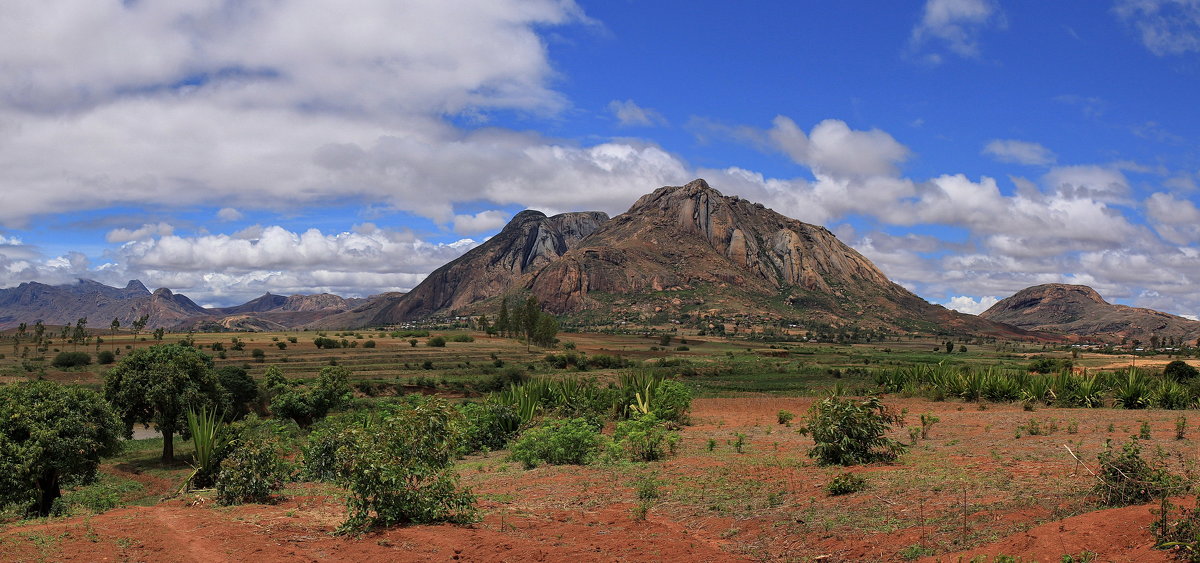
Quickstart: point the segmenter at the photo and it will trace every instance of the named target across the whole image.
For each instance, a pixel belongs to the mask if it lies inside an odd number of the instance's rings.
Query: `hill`
[[[351,311],[319,320],[314,326],[332,328],[371,326],[393,324],[466,309],[471,305],[506,293],[523,285],[524,279],[548,265],[591,234],[609,219],[602,212],[574,212],[548,216],[538,211],[527,210],[519,213],[497,234],[479,246],[434,271],[408,293],[395,293],[382,295]]]
[[[1200,336],[1200,322],[1155,310],[1108,303],[1093,289],[1085,285],[1043,284],[1024,289],[1009,297],[1000,301],[982,313],[980,317],[1030,330],[1046,331],[1106,341],[1140,340],[1148,344],[1152,337],[1193,342]]]

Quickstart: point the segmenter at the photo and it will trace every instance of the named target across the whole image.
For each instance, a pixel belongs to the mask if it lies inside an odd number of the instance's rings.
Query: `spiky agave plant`
[[[203,406],[199,414],[190,408],[186,413],[189,430],[191,434],[194,446],[193,472],[189,476],[183,487],[207,487],[214,484],[219,465],[218,452],[223,448],[225,439],[221,417],[215,409],[211,412]]]
[[[1124,376],[1117,379],[1113,387],[1115,406],[1120,406],[1127,409],[1138,409],[1147,408],[1151,403],[1151,386],[1149,378],[1136,369],[1131,367]]]
[[[1158,387],[1154,390],[1153,397],[1153,402],[1155,406],[1165,409],[1186,409],[1192,404],[1193,398],[1187,387],[1173,380],[1165,379],[1160,381]]]

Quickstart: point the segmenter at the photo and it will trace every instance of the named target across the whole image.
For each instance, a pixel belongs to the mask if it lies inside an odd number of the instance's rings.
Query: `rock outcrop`
[[[602,212],[571,212],[548,217],[539,211],[527,210],[517,214],[500,233],[451,262],[435,270],[408,293],[382,295],[351,311],[320,320],[312,325],[318,327],[353,327],[392,324],[462,310],[477,302],[498,296],[523,285],[525,278],[552,263],[574,246],[590,235],[609,219]]]
[[[1046,284],[1026,288],[997,303],[982,313],[980,317],[1026,329],[1051,332],[1105,341],[1140,340],[1148,344],[1153,337],[1176,339],[1194,343],[1200,335],[1200,322],[1158,311],[1108,303],[1093,289],[1085,285]]]

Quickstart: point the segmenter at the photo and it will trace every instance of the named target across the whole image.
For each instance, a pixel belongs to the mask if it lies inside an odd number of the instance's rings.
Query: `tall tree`
[[[0,386],[0,504],[29,503],[42,517],[49,514],[55,500],[61,496],[61,483],[66,480],[86,483],[93,480],[101,457],[115,454],[120,448],[121,422],[108,403],[96,392],[82,387],[68,387],[49,381],[29,381]]]
[[[108,372],[105,380],[104,395],[112,403],[131,434],[132,424],[139,423],[148,426],[153,423],[163,435],[162,461],[167,464],[174,460],[173,435],[178,432],[187,440],[186,410],[190,409],[198,411],[204,407],[226,411],[227,395],[219,383],[211,358],[192,347],[175,344],[154,346],[135,350]]]
[[[506,297],[502,297],[500,309],[496,322],[495,327],[498,333],[503,337],[508,336],[509,322],[508,301]],[[1198,343],[1200,343],[1200,339],[1198,339]]]

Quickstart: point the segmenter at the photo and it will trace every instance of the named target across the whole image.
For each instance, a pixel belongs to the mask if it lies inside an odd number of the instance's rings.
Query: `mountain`
[[[739,315],[838,326],[883,327],[908,330],[968,332],[1021,337],[1023,331],[931,304],[891,281],[866,258],[836,238],[829,230],[789,218],[759,204],[721,194],[700,178],[683,186],[664,187],[642,197],[626,212],[605,223],[582,242],[535,274],[526,287],[552,312],[606,316],[633,313],[671,318]]]
[[[997,303],[982,313],[979,317],[1031,330],[1045,331],[1111,341],[1123,339],[1136,339],[1149,343],[1152,336],[1194,342],[1200,335],[1200,322],[1158,311],[1108,303],[1093,289],[1085,285],[1046,284],[1026,288]]]
[[[451,262],[435,270],[408,293],[384,294],[351,311],[322,319],[312,326],[333,328],[383,325],[419,319],[438,313],[449,313],[522,287],[525,278],[547,266],[595,231],[608,220],[608,216],[600,212],[574,212],[548,216],[538,211],[528,210],[519,213],[495,236]]]
[[[0,329],[16,327],[23,322],[31,325],[39,320],[48,325],[74,324],[79,318],[89,318],[91,328],[107,329],[114,317],[126,328],[142,316],[148,316],[147,329],[224,328],[228,329],[279,330],[307,324],[323,317],[346,311],[366,301],[362,299],[347,299],[331,294],[279,296],[268,294],[237,307],[205,309],[186,296],[164,288],[150,292],[140,281],[132,280],[123,288],[111,287],[92,280],[81,279],[74,284],[52,286],[36,282],[23,283],[14,288],[0,289]]]

